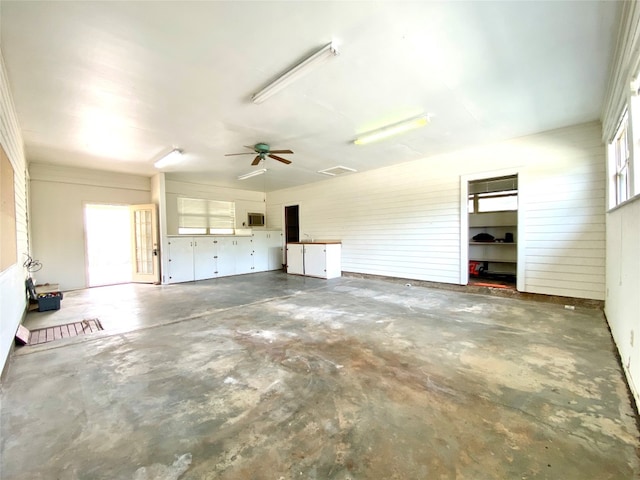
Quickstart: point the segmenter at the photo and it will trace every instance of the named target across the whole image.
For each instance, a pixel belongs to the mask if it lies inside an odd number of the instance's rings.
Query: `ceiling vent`
[[[357,170],[348,167],[342,166],[336,166],[327,169],[318,171],[318,173],[319,173],[330,176],[336,176],[348,173],[356,172]]]

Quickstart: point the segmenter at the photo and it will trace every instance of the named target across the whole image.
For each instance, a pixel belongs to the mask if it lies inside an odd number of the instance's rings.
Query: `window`
[[[203,234],[233,234],[235,226],[235,204],[231,202],[202,199],[178,197],[178,233],[186,235]]]
[[[469,213],[477,213],[501,211],[508,211],[517,210],[517,191],[505,191],[500,194],[482,193],[474,195],[474,210]]]
[[[615,193],[615,206],[630,198],[630,175],[629,168],[630,156],[628,138],[628,115],[626,110],[625,110],[616,133],[614,139],[609,148],[611,169],[613,172],[613,186]]]
[[[502,211],[513,211],[518,209],[517,176],[509,176],[469,182],[468,213],[478,213]]]

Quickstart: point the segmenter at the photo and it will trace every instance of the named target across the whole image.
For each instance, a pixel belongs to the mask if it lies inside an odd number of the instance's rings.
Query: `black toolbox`
[[[45,311],[56,310],[60,309],[60,303],[63,297],[62,292],[54,292],[52,293],[40,294],[37,296],[38,310],[40,312]]]

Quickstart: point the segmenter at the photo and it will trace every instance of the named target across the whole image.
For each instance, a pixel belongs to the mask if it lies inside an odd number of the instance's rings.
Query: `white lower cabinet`
[[[304,263],[304,244],[287,244],[287,273],[292,274],[303,275],[305,274]]]
[[[267,262],[267,270],[281,270],[284,264],[283,255],[283,234],[279,231],[267,231],[266,234]]]
[[[190,281],[194,281],[194,257],[193,237],[177,237],[169,239],[168,246],[168,269],[166,283],[176,283]]]
[[[167,283],[175,283],[279,269],[282,267],[282,236],[280,232],[261,231],[249,236],[223,237],[225,236],[169,237],[167,250],[168,260],[168,270],[163,280]]]
[[[254,231],[252,238],[254,254],[253,261],[254,271],[269,271],[282,269],[283,261],[283,234],[279,231]]]
[[[253,273],[253,246],[251,237],[239,237],[234,240],[235,244],[235,274],[240,274]]]
[[[319,243],[293,243],[287,244],[287,273],[301,275],[310,276],[328,279],[341,276],[341,243]]]
[[[267,236],[267,231],[261,231],[259,232],[254,232],[252,236],[253,258],[253,270],[257,272],[265,271],[269,270]]]
[[[233,237],[221,237],[214,240],[216,246],[215,263],[216,267],[214,271],[215,277],[220,277],[234,275],[235,273],[235,245]]]
[[[194,280],[201,280],[211,278],[215,276],[216,268],[216,261],[217,249],[214,238],[208,237],[204,237],[202,238],[194,238],[193,243],[193,260]]]

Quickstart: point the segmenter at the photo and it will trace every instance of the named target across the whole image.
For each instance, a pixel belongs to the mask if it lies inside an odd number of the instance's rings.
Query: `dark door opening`
[[[284,260],[286,265],[288,265],[287,251],[286,244],[294,242],[298,242],[300,240],[299,225],[299,205],[293,205],[291,206],[285,206],[285,256]]]
[[[295,242],[299,241],[299,205],[293,205],[291,206],[285,206],[285,238],[287,243]]]

